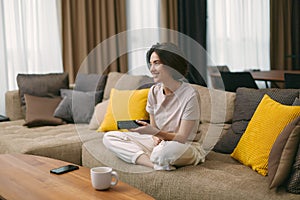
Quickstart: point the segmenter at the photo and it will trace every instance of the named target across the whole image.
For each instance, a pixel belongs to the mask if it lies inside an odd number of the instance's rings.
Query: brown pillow
[[[295,154],[296,154],[300,137],[300,116],[293,121],[288,125],[287,125],[277,138],[273,145],[269,155],[268,164],[268,170],[269,188],[273,188],[281,186],[287,179],[289,176],[291,168],[294,162]]]
[[[300,142],[298,146],[298,151],[296,156],[295,159],[295,163],[293,165],[289,180],[288,179],[287,186],[287,191],[292,193],[299,194],[300,194]]]
[[[222,135],[220,139],[214,147],[214,151],[228,154],[232,153],[246,129],[257,107],[265,94],[269,96],[274,100],[282,104],[287,105],[292,105],[295,99],[295,98],[299,96],[299,92],[300,90],[296,89],[278,89],[276,88],[266,89],[237,88],[236,97],[232,122],[232,126],[226,134]]]
[[[21,101],[21,105],[25,106],[25,103],[24,94],[28,94],[30,95],[42,97],[49,97],[60,96],[60,89],[64,88],[65,89],[69,88],[69,84],[68,73],[50,73],[48,74],[18,74],[17,77],[17,82],[19,89]]]
[[[59,118],[53,117],[53,114],[55,110],[59,103],[60,103],[61,99],[60,97],[53,98],[41,97],[32,96],[27,94],[24,95],[25,98],[26,104],[26,116],[25,120],[26,122],[23,126],[33,127],[49,125],[59,125],[64,124],[63,120]]]

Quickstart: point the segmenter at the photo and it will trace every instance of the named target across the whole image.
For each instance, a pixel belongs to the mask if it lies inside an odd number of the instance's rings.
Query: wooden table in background
[[[90,169],[85,167],[80,167],[80,169],[60,175],[51,174],[49,169],[51,169],[70,164],[66,162],[49,158],[37,156],[21,154],[0,154],[0,199],[17,200],[21,199],[23,200],[44,199],[42,200],[51,199],[84,199],[82,200],[103,199],[115,200],[124,199],[141,199],[145,200],[154,198],[133,187],[121,181],[114,187],[104,191],[97,191],[92,187],[90,179]]]
[[[264,81],[267,88],[268,86],[268,82],[274,83],[273,84],[274,86],[279,88],[280,86],[279,87],[278,83],[284,83],[285,79],[284,78],[284,74],[287,73],[291,73],[300,74],[300,71],[298,70],[272,70],[268,71],[252,71],[250,72],[254,80],[260,81]]]
[[[252,74],[253,79],[263,81],[280,82],[284,82],[284,74],[287,73],[291,73],[300,74],[300,71],[281,70],[272,70],[268,71],[251,71],[251,76]]]

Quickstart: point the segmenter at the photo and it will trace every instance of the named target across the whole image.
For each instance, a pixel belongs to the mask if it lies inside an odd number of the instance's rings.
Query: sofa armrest
[[[19,97],[19,92],[18,90],[15,90],[11,91],[7,91],[5,94],[5,100],[6,112],[6,116],[11,120],[13,120],[24,119],[25,117],[24,113],[22,112],[20,96]]]

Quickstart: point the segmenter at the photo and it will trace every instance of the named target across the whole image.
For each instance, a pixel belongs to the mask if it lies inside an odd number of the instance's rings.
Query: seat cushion
[[[82,142],[92,139],[96,138],[98,134],[94,131],[88,131],[88,124],[79,124],[81,125],[70,124],[55,126],[46,126],[35,128],[29,128],[22,126],[25,120],[19,120],[15,121],[4,122],[0,123],[0,153],[21,153],[37,155],[58,159],[70,162],[77,164],[81,164],[81,150]]]
[[[154,171],[150,168],[138,165],[129,164],[116,157],[113,153],[107,150],[102,143],[102,136],[99,136],[97,139],[88,141],[83,144],[82,159],[83,166],[89,167],[102,166],[109,166],[113,168],[118,172],[120,180],[129,184],[141,190],[157,199],[243,199],[295,199],[300,198],[294,194],[286,193],[282,187],[277,191],[269,190],[267,178],[260,175],[245,166],[240,164],[228,155],[214,152],[210,152],[207,157],[205,162],[196,166],[190,166],[179,168],[174,171]]]

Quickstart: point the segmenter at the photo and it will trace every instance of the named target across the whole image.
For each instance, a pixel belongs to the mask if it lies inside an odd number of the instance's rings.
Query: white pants
[[[152,135],[144,135],[134,132],[125,132],[114,131],[105,133],[103,140],[104,145],[111,151],[115,153],[118,157],[126,162],[136,164],[136,160],[140,155],[145,154],[149,155],[150,159],[155,165],[164,166],[172,165],[177,166],[196,165],[200,162],[204,162],[205,155],[205,151],[203,150],[198,142],[192,142],[184,144],[180,143],[176,141],[162,141],[159,145],[155,146],[153,140]]]

